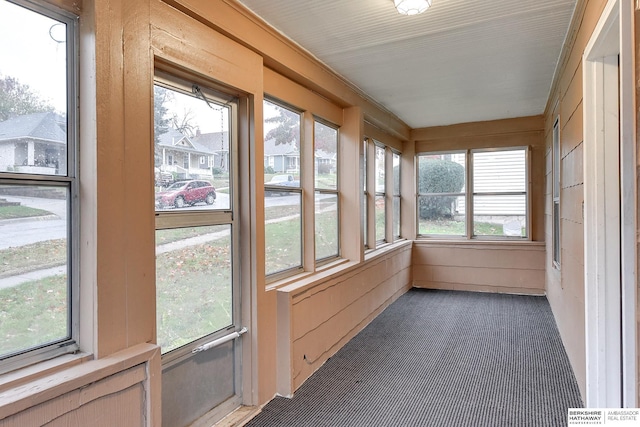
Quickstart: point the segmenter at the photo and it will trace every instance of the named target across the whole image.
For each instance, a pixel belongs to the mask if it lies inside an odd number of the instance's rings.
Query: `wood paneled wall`
[[[412,132],[416,153],[465,149],[530,146],[530,172],[529,176],[531,241],[522,242],[496,241],[472,241],[423,239],[414,242],[413,266],[414,286],[419,287],[457,290],[533,294],[544,294],[544,234],[544,121],[542,116],[527,117],[417,129]]]
[[[99,361],[86,361],[66,370],[63,374],[52,374],[17,387],[14,393],[0,393],[0,427],[29,426],[65,427],[70,426],[129,426],[160,425],[159,406],[150,403],[160,401],[160,383],[159,379],[160,351],[155,345],[143,344],[112,355]]]
[[[391,250],[385,251],[359,265],[343,270],[337,275],[329,275],[323,280],[318,280],[308,284],[300,283],[278,288],[278,393],[288,397],[329,358],[361,330],[385,308],[411,287],[411,241],[407,242]]]
[[[455,290],[540,295],[544,294],[544,271],[545,249],[543,243],[527,243],[523,244],[504,242],[499,244],[487,242],[442,242],[416,241],[414,245],[412,266],[413,266],[414,287]]]
[[[605,5],[605,0],[578,1],[578,14],[574,17],[560,65],[561,67],[551,92],[545,117],[545,175],[546,179],[545,210],[545,239],[547,243],[546,276],[547,296],[555,316],[558,327],[583,396],[586,388],[585,345],[584,253],[583,203],[584,199],[583,176],[583,82],[582,55]],[[552,260],[552,159],[553,125],[559,116],[561,171],[560,216],[561,269],[554,268]]]

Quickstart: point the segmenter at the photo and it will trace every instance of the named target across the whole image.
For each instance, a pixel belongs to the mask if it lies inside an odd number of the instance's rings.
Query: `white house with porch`
[[[204,178],[211,178],[212,174],[211,169],[213,165],[214,157],[212,150],[197,141],[195,137],[190,137],[175,129],[170,128],[165,132],[158,136],[156,151],[157,157],[156,161],[160,163],[156,165],[162,172],[167,172],[172,173],[175,179]]]
[[[13,171],[23,173],[43,174],[52,175],[66,172],[66,166],[67,125],[66,118],[54,112],[42,112],[13,117],[0,123],[0,171]]]

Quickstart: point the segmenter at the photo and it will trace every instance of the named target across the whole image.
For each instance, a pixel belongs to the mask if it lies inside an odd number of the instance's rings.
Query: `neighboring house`
[[[212,168],[216,168],[224,172],[228,172],[229,168],[229,133],[226,131],[221,132],[201,133],[197,130],[196,136],[192,139],[194,143],[209,150],[212,154],[208,165]]]
[[[507,217],[513,217],[520,218],[523,222],[526,215],[527,203],[525,196],[501,195],[496,193],[519,191],[526,191],[526,172],[524,152],[511,152],[495,151],[492,156],[483,157],[475,160],[473,166],[474,172],[474,193],[490,192],[494,194],[481,196],[474,198],[474,217],[491,222],[492,217],[502,218]],[[456,213],[464,215],[465,211],[465,198],[458,198],[455,209]],[[452,154],[451,160],[465,166],[464,154]],[[500,174],[495,173],[499,170]]]
[[[53,112],[43,112],[17,116],[4,121],[0,123],[0,171],[14,171],[24,173],[45,174],[50,175],[66,172],[66,144],[67,138],[65,117]]]
[[[330,153],[320,149],[316,149],[315,152],[315,169],[321,173],[325,174],[328,173],[336,173],[337,167],[337,153]]]
[[[201,142],[201,136],[190,137],[175,129],[170,128],[164,133],[159,135],[157,144],[160,151],[160,163],[156,165],[162,172],[171,172],[176,179],[199,178],[212,178],[212,173],[211,169],[215,158],[213,150]]]
[[[299,171],[300,167],[300,151],[293,143],[280,144],[276,144],[276,140],[273,138],[266,141],[264,147],[264,168],[271,167],[275,173],[294,173]]]
[[[271,167],[275,173],[297,173],[300,169],[300,151],[293,143],[277,144],[275,139],[265,140],[264,153],[264,168]],[[337,165],[337,153],[330,153],[317,149],[314,156],[316,170],[321,170],[321,173],[335,173]]]

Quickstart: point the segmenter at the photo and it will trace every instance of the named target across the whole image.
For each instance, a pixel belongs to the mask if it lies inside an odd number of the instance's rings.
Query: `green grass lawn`
[[[228,236],[213,241],[161,254],[156,257],[156,291],[158,342],[161,346],[163,353],[179,347],[196,339],[228,326],[232,320],[231,255],[230,237]]]
[[[9,219],[24,218],[51,215],[52,213],[48,211],[40,209],[33,208],[26,206],[19,205],[15,206],[4,206],[0,207],[0,220]]]
[[[158,230],[156,233],[156,245],[161,245],[183,240],[186,239],[216,232],[227,230],[226,226],[220,227],[213,226],[209,227],[192,227]]]
[[[315,247],[316,251],[315,255],[316,259],[321,259],[339,255],[338,226],[338,216],[337,210],[329,210],[320,213],[316,212],[315,221]],[[316,206],[316,209],[322,209],[322,202]]]
[[[266,274],[271,274],[291,268],[302,266],[301,235],[301,220],[298,218],[265,224],[265,264]]]
[[[66,239],[56,239],[0,250],[0,278],[13,276],[19,274],[42,269],[63,265],[67,263],[67,243]]]
[[[337,174],[318,174],[315,178],[317,188],[328,189],[335,189],[337,185]]]
[[[301,235],[302,231],[301,226],[301,205],[286,205],[284,206],[274,206],[265,208],[265,221],[272,221],[265,224],[265,266],[266,274],[270,274],[296,267],[302,266]],[[283,219],[279,221],[272,220]]]
[[[14,287],[0,289],[0,355],[30,348],[43,343],[56,341],[67,337],[67,284],[66,275],[57,275],[40,280],[28,282]]]
[[[459,221],[444,219],[440,220],[420,220],[419,225],[419,234],[428,235],[439,235],[462,236],[466,235],[465,225],[464,221]],[[475,222],[474,227],[474,235],[479,236],[503,236],[503,228],[501,224],[490,223],[486,222]],[[523,238],[526,234],[526,228],[522,227],[522,234]]]
[[[270,274],[296,267],[302,266],[301,231],[301,222],[299,217],[265,224],[265,243],[266,273]],[[315,220],[316,229],[316,259],[320,259],[335,256],[339,248],[337,227],[338,223],[336,210],[321,211],[335,202],[319,203],[317,207],[321,212],[316,214]],[[283,206],[279,207],[265,208],[265,215],[267,220],[271,219],[282,218],[299,215],[299,207],[295,206]]]

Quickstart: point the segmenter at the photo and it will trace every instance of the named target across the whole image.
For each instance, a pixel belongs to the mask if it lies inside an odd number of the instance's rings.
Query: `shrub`
[[[266,168],[265,166],[264,173],[267,174],[275,174],[275,171],[273,167],[271,166],[267,166]]]
[[[223,172],[221,168],[219,167],[212,167],[211,171],[213,175],[221,175]]]
[[[331,165],[326,163],[321,163],[317,165],[317,173],[320,174],[327,174],[331,173]]]
[[[458,193],[462,190],[465,180],[465,171],[463,166],[453,161],[440,159],[427,158],[420,161],[419,166],[418,188],[420,193]],[[436,197],[420,197],[418,213],[421,219],[436,219],[451,218],[453,214],[452,208],[457,196],[438,196]]]

